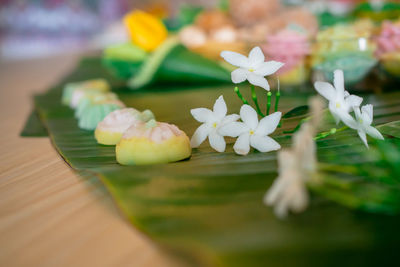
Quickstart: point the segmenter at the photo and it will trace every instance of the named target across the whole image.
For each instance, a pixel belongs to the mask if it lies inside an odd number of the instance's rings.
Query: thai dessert
[[[376,39],[377,44],[377,48],[376,55],[382,64],[383,68],[389,73],[396,76],[400,76],[400,20],[395,22],[385,21],[382,25],[380,33]]]
[[[133,108],[124,108],[122,109],[118,109],[112,112],[105,117],[97,126],[95,132],[95,137],[98,143],[106,145],[116,145],[121,139],[123,134],[128,128],[132,127],[136,127],[154,118],[153,114],[150,110],[146,110],[141,112]]]
[[[179,161],[191,157],[191,150],[190,141],[187,135],[175,125],[162,122],[156,122],[155,120],[151,120],[146,123],[138,126],[131,126],[123,135],[121,140],[116,146],[116,154],[117,162],[123,165],[134,165],[159,164]]]
[[[88,92],[94,92],[92,91],[101,92],[106,92],[110,91],[110,86],[105,79],[95,79],[91,80],[88,80],[80,82],[69,83],[64,86],[62,97],[62,101],[61,99],[62,104],[70,106],[72,108],[76,108],[79,102],[84,95]]]
[[[78,124],[79,128],[87,130],[94,130],[97,126],[97,124],[103,120],[108,114],[115,110],[120,109],[126,107],[118,98],[116,94],[112,93],[104,93],[94,92],[86,96],[79,103],[75,112],[75,116],[78,120]]]

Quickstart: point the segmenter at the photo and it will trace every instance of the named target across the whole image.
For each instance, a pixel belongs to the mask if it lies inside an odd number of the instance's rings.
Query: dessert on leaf
[[[387,71],[390,74],[396,77],[400,77],[400,18],[396,21],[392,22],[388,21],[384,21],[380,32],[376,39],[377,41],[377,48],[376,55],[379,59],[382,64],[383,69]]]
[[[125,107],[125,105],[120,101],[115,93],[92,93],[80,101],[78,105],[75,113],[75,117],[78,118],[78,124],[81,129],[90,130],[94,130],[99,122],[103,120],[109,113],[115,110]]]
[[[123,135],[121,140],[116,146],[116,154],[117,162],[123,165],[134,165],[159,164],[179,161],[191,157],[191,148],[189,139],[184,132],[174,125],[162,122],[157,122],[153,119],[146,123],[138,126],[131,126]]]
[[[128,128],[132,126],[136,127],[154,118],[153,114],[150,110],[146,110],[141,112],[133,108],[125,108],[116,110],[107,115],[97,126],[95,132],[95,137],[98,143],[106,145],[116,145],[121,139],[123,134]]]
[[[110,91],[110,86],[106,80],[98,78],[100,79],[86,80],[88,81],[70,83],[66,84],[63,91],[62,98],[62,104],[70,106],[72,108],[76,108],[79,103],[80,99],[86,94],[84,93],[93,92],[106,92]]]

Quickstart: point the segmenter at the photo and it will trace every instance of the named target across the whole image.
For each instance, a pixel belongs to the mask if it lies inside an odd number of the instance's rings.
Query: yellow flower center
[[[339,102],[336,103],[336,108],[340,108],[340,106],[341,106]]]
[[[249,135],[251,135],[255,134],[254,133],[253,129],[252,131],[251,129],[249,133],[251,134]]]
[[[254,72],[255,70],[252,68],[249,69],[250,72]]]
[[[213,129],[214,128],[217,128],[217,123],[216,122],[212,124]]]

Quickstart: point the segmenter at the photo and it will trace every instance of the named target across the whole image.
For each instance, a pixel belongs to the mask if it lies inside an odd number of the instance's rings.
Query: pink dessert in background
[[[267,41],[262,47],[263,51],[267,56],[267,60],[273,60],[285,63],[285,64],[277,73],[284,73],[298,66],[310,52],[310,45],[306,34],[292,29],[287,28],[281,31],[276,34],[268,36]]]
[[[378,46],[376,54],[379,57],[386,53],[395,52],[397,51],[400,52],[400,21],[393,23],[389,21],[385,21],[382,25],[382,29],[379,36],[377,38],[377,44]]]

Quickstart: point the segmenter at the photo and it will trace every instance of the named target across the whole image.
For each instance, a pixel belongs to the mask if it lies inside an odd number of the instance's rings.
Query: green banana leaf
[[[368,213],[350,209],[336,201],[340,196],[327,194],[340,190],[312,194],[310,207],[303,213],[280,220],[274,215],[272,209],[262,204],[263,196],[277,175],[276,153],[260,153],[253,151],[246,157],[235,155],[232,148],[233,140],[229,139],[226,153],[216,153],[206,143],[194,150],[191,159],[175,163],[151,166],[121,166],[116,163],[114,147],[97,145],[92,132],[79,129],[72,110],[60,104],[62,86],[67,81],[102,77],[103,72],[99,59],[96,67],[93,61],[81,64],[66,80],[46,93],[35,97],[35,105],[55,147],[70,166],[79,172],[90,173],[99,177],[123,213],[135,227],[144,232],[160,246],[184,259],[192,266],[369,266],[390,266],[397,261],[397,249],[400,244],[399,215],[391,215]],[[233,91],[233,86],[223,87],[199,87],[186,87],[185,90],[156,87],[152,90],[120,91],[119,98],[129,106],[139,109],[151,109],[158,120],[176,124],[190,136],[199,125],[190,115],[190,109],[198,107],[211,107],[218,96],[223,95],[228,105],[228,113],[237,113],[241,104]],[[367,151],[354,131],[348,130],[317,142],[319,161],[326,164],[372,164],[361,155]],[[365,102],[375,104],[375,124],[381,124],[400,120],[400,93],[393,93],[388,95],[364,97]],[[293,116],[288,115],[274,138],[285,148],[291,145],[291,136],[282,134],[286,130],[293,129],[304,116],[304,112],[293,112]],[[307,103],[308,94],[287,95],[283,93],[281,100],[283,112]],[[354,179],[348,175],[342,178],[349,183]],[[248,92],[247,88],[241,88],[243,92]],[[250,94],[243,93],[248,100]],[[322,190],[316,187],[315,192]]]
[[[380,132],[394,137],[400,138],[400,122],[398,121],[393,121],[379,126],[379,130],[382,131]]]
[[[231,82],[230,72],[221,66],[216,62],[190,51],[182,45],[178,45],[170,52],[160,66],[156,74],[157,79],[162,82],[176,83],[177,81],[181,81],[185,83],[198,84],[199,82],[206,84],[220,82]]]
[[[116,77],[127,80],[132,77],[135,73],[137,73],[140,68],[141,64],[141,62],[136,62],[126,61],[119,59],[115,59],[104,57],[102,61],[104,66]]]
[[[150,84],[168,84],[181,87],[184,86],[198,84],[223,83],[231,82],[230,77],[230,72],[216,62],[190,51],[183,46],[178,44],[173,46],[163,58],[164,55],[149,56],[142,62],[124,61],[119,58],[103,57],[103,65],[113,74],[118,78],[129,79],[128,86],[132,89],[136,89],[144,87]]]
[[[48,136],[46,129],[43,125],[38,116],[37,112],[33,109],[30,113],[22,131],[21,130],[20,136],[25,137],[44,137]]]

